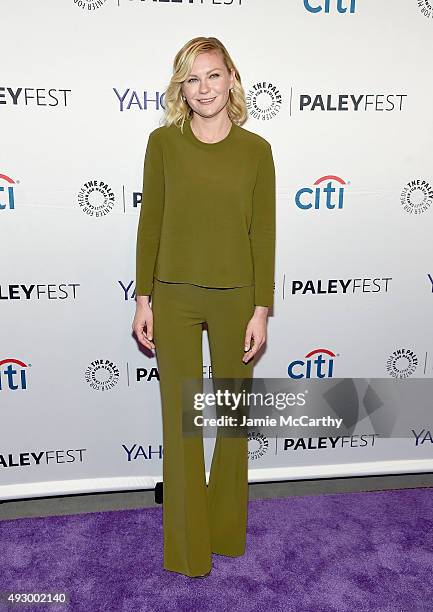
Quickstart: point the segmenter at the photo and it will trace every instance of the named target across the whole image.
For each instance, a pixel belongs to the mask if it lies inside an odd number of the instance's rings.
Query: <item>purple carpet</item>
[[[277,611],[316,612],[341,611],[420,612],[433,610],[433,488],[412,489],[354,493],[314,495],[281,499],[251,500],[249,506],[247,549],[243,557],[231,558],[213,554],[213,571],[207,578],[193,579],[162,569],[162,507],[0,521],[0,591],[11,589],[28,592],[63,591],[69,593],[71,604],[3,607],[4,610],[19,610],[145,612]]]

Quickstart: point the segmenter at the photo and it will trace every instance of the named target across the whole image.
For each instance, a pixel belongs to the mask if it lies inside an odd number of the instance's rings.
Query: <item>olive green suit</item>
[[[182,385],[186,379],[203,379],[202,324],[207,323],[213,378],[252,378],[253,360],[246,364],[242,361],[246,328],[257,306],[273,306],[275,233],[275,173],[271,147],[264,138],[233,123],[228,136],[216,143],[205,143],[196,138],[187,119],[182,130],[176,125],[158,127],[150,133],[144,163],[142,199],[136,244],[136,295],[152,295],[155,346],[159,372],[163,425],[163,487],[164,568],[191,576],[203,574],[211,569],[211,552],[233,556],[242,555],[245,551],[248,500],[247,437],[218,437],[213,454],[209,484],[206,488],[203,443],[202,437],[184,437],[182,429]]]

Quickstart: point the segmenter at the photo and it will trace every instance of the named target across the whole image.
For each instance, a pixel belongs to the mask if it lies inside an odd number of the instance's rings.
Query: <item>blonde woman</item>
[[[209,575],[212,567],[212,554],[239,556],[245,553],[248,498],[248,457],[246,437],[217,437],[207,487],[202,436],[185,437],[182,428],[182,384],[185,379],[203,379],[202,324],[207,326],[213,378],[252,378],[254,357],[266,341],[268,309],[273,306],[275,233],[275,172],[271,146],[264,138],[242,127],[247,118],[246,102],[239,72],[224,45],[216,38],[197,37],[186,43],[175,56],[172,77],[166,92],[164,124],[150,132],[145,155],[142,200],[137,235],[136,262],[136,310],[132,329],[143,347],[155,350],[160,379],[163,431],[163,493],[164,569],[193,577]]]

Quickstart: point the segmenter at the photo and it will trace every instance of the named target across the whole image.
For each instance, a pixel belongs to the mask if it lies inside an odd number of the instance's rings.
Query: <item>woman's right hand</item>
[[[141,345],[152,350],[156,348],[153,342],[153,312],[148,300],[143,299],[139,300],[137,299],[137,303],[136,310],[132,326],[132,329]]]

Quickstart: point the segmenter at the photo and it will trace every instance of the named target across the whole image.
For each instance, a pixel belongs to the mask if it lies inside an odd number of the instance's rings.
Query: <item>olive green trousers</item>
[[[246,328],[254,312],[254,287],[210,288],[192,284],[161,281],[155,278],[152,296],[153,324],[153,336],[160,381],[163,434],[163,501],[164,569],[192,576],[208,573],[212,566],[212,553],[230,556],[239,556],[245,553],[248,503],[248,436],[234,437],[217,436],[211,465],[208,488],[206,482],[203,436],[186,437],[182,429],[182,382],[186,379],[203,379],[202,334],[202,323],[206,322],[211,360],[212,378],[252,378],[254,357],[246,364],[242,361]]]

